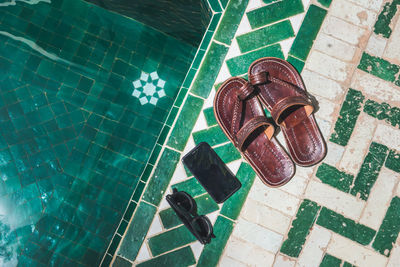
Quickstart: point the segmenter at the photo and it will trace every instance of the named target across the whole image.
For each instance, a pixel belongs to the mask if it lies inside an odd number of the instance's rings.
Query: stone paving
[[[141,266],[216,266],[375,266],[400,266],[400,184],[400,24],[398,8],[400,1],[366,0],[263,0],[237,1],[221,1],[222,16],[201,64],[190,86],[182,89],[187,94],[168,135],[143,196],[116,252],[113,262],[114,266],[136,265]],[[264,56],[272,56],[286,59],[300,71],[308,90],[319,102],[315,115],[328,147],[328,154],[322,163],[310,168],[297,167],[295,177],[285,187],[269,188],[262,183],[219,128],[212,112],[212,104],[216,88],[230,76],[246,76],[247,68],[253,60]],[[215,203],[180,162],[181,157],[201,141],[207,141],[236,174],[243,186],[232,198],[220,205]],[[216,239],[204,247],[182,226],[163,198],[173,188],[186,191],[196,198],[200,214],[207,214],[214,224]],[[282,134],[278,134],[278,140],[285,145]]]

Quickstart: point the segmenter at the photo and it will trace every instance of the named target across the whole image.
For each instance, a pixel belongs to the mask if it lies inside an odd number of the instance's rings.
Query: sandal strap
[[[248,137],[257,129],[262,126],[267,126],[264,132],[267,135],[268,139],[271,139],[274,133],[274,126],[270,123],[268,121],[266,117],[264,116],[256,116],[245,123],[237,133],[235,136],[235,141],[236,145],[239,149],[239,150],[243,151],[243,146]]]
[[[247,82],[238,90],[237,94],[238,98],[243,101],[244,100],[251,94],[253,93],[254,89],[254,87],[248,82]]]
[[[269,73],[264,71],[249,75],[249,80],[252,85],[257,85],[267,83],[269,82]]]
[[[243,106],[243,101],[244,101],[253,93],[254,89],[254,87],[248,82],[247,81],[244,85],[239,88],[236,94],[237,94],[237,99],[234,104],[233,111],[232,126],[231,130],[233,134],[236,134],[240,129],[240,123],[242,118]]]
[[[307,117],[311,115],[313,113],[314,109],[314,108],[310,99],[305,97],[306,96],[289,96],[284,98],[279,101],[273,106],[271,111],[271,115],[275,122],[280,126],[286,126],[284,122],[281,118],[281,117],[284,112],[284,111],[293,106],[303,106],[306,112],[306,117],[302,118],[299,118],[298,122],[295,123],[290,126],[295,126]]]

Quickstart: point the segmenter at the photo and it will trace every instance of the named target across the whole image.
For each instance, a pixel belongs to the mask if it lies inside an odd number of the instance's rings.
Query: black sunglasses
[[[215,238],[215,235],[213,233],[213,228],[209,218],[203,215],[197,215],[197,205],[194,199],[187,193],[183,191],[179,191],[174,188],[173,190],[173,194],[167,194],[166,199],[169,204],[183,223],[196,238],[203,244],[207,244],[211,242],[211,238]]]

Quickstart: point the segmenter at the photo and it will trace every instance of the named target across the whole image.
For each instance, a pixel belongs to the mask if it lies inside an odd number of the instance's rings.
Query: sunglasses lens
[[[207,239],[212,232],[212,228],[211,223],[208,219],[207,217],[203,216],[198,216],[200,217],[196,217],[193,221],[192,226],[197,233],[202,237]]]
[[[178,205],[182,208],[188,212],[191,212],[194,208],[194,202],[190,195],[184,192],[178,192],[174,197],[177,204]]]

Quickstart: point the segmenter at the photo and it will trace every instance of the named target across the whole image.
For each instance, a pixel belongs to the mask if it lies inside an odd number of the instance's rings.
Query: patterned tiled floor
[[[162,148],[149,182],[113,259],[114,266],[129,266],[133,264],[140,266],[288,266],[400,266],[400,83],[400,37],[399,0],[279,0],[219,1],[223,9],[222,16],[203,60],[191,85],[184,88],[188,92]],[[212,103],[216,88],[227,78],[238,75],[246,77],[247,68],[252,61],[263,56],[272,56],[287,59],[301,72],[308,90],[317,99],[319,106],[315,115],[328,145],[328,154],[322,163],[310,168],[297,167],[295,177],[286,185],[277,189],[268,188],[261,182],[224,135],[215,120],[212,110]],[[180,158],[202,140],[208,142],[236,174],[243,186],[233,197],[223,204],[217,205],[180,163]],[[200,214],[207,214],[213,222],[216,238],[203,248],[179,222],[164,199],[166,193],[171,192],[171,187],[187,191],[197,199]],[[284,144],[280,133],[277,138]]]

